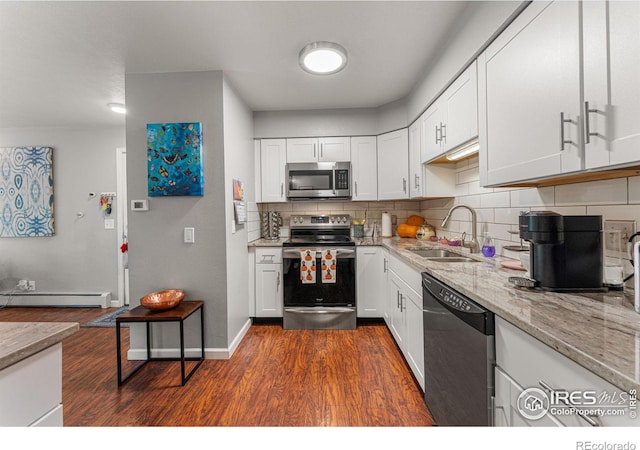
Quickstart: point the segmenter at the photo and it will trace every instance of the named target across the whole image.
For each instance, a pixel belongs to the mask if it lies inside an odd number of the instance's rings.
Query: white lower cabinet
[[[62,385],[62,344],[58,343],[0,371],[0,426],[22,427],[29,426],[63,426]]]
[[[420,386],[424,390],[425,385],[424,372],[424,360],[422,298],[421,290],[420,273],[393,256],[390,256],[389,261],[385,308],[385,321],[411,369]]]
[[[401,297],[406,285],[395,273],[390,271],[388,276],[387,293],[386,309],[388,313],[388,318],[387,325],[399,347],[404,351],[404,344],[406,332],[405,316],[401,304]]]
[[[255,280],[255,317],[283,317],[283,286],[282,249],[270,247],[256,249]]]
[[[631,417],[630,411],[626,409],[630,400],[630,393],[625,392],[499,317],[496,316],[495,338],[496,352],[494,423],[499,426],[640,426],[640,419]],[[540,418],[535,417],[537,409],[534,402],[530,410],[525,409],[525,415],[520,412],[524,401],[537,402],[542,391],[551,402],[541,407],[549,411]],[[571,396],[569,400],[574,408],[584,414],[569,413],[563,402],[567,395]],[[528,391],[521,400],[519,409],[518,399],[523,391]]]
[[[547,414],[540,419],[532,420],[526,418],[518,412],[518,398],[524,389],[520,386],[503,371],[497,366],[495,373],[495,389],[494,426],[542,426],[546,427],[553,426],[564,426],[554,416]]]
[[[356,297],[357,317],[362,318],[383,318],[383,301],[384,297],[383,293],[385,285],[383,277],[380,275],[384,273],[384,261],[381,247],[373,246],[365,246],[356,248]]]

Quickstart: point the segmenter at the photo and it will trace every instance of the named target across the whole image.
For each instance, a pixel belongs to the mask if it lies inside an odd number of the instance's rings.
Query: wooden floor
[[[430,426],[432,420],[424,404],[421,391],[386,327],[378,323],[359,326],[356,331],[302,331],[284,330],[277,324],[253,325],[230,360],[206,360],[184,387],[180,386],[179,362],[151,362],[118,389],[116,379],[115,328],[80,328],[79,332],[63,341],[63,397],[65,426]],[[8,308],[0,310],[0,321],[66,321],[84,323],[108,311],[95,308]],[[128,331],[123,327],[123,335],[128,338]]]

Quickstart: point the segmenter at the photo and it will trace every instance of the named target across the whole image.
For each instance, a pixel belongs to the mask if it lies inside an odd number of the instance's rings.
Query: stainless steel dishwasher
[[[494,369],[495,365],[494,314],[428,274],[422,273],[423,295],[424,345],[425,375],[425,402],[436,424],[443,426],[483,426],[492,425],[493,421]]]

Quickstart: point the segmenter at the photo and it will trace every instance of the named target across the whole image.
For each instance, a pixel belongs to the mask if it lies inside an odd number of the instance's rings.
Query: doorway
[[[128,257],[128,252],[126,248],[128,244],[128,228],[127,183],[126,148],[116,148],[116,160],[117,166],[116,175],[117,191],[116,200],[118,247],[118,304],[115,306],[129,306],[129,280]]]

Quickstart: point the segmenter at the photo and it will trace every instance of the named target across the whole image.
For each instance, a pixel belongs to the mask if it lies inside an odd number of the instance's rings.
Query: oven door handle
[[[355,258],[356,249],[348,248],[331,248],[336,251],[336,258],[341,259],[346,259]],[[299,259],[302,250],[307,250],[300,248],[287,248],[283,250],[283,258],[290,259]],[[316,258],[322,258],[322,249],[316,247]]]

